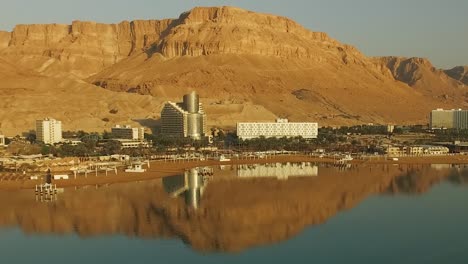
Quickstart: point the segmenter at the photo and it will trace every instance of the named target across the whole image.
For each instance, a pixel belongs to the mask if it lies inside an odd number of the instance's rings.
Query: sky
[[[27,24],[54,23],[69,24],[74,20],[88,20],[106,23],[115,23],[125,20],[174,18],[196,6],[235,6],[254,11],[289,17],[311,30],[326,32],[332,37],[343,43],[354,45],[365,54],[369,56],[389,56],[422,57],[429,58],[437,68],[451,68],[458,65],[468,65],[468,0],[286,0],[244,0],[230,1],[208,0],[181,0],[177,1],[169,0],[39,0],[0,0],[0,30],[11,31],[16,24]]]

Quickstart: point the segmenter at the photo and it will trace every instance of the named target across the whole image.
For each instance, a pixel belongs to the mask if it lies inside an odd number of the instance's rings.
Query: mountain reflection
[[[339,212],[354,207],[371,195],[382,194],[419,194],[427,191],[436,184],[446,180],[455,183],[467,183],[468,171],[463,168],[432,168],[428,166],[360,166],[344,171],[331,167],[317,167],[312,164],[294,164],[272,164],[255,167],[238,166],[225,169],[214,168],[214,177],[204,168],[191,169],[183,174],[152,181],[120,184],[99,188],[92,187],[75,190],[66,190],[55,203],[35,203],[33,191],[9,192],[0,192],[0,226],[5,227],[19,226],[25,233],[60,234],[75,233],[83,237],[116,234],[149,238],[179,238],[199,251],[240,251],[251,247],[279,242],[290,238],[299,233],[307,227],[324,223]]]

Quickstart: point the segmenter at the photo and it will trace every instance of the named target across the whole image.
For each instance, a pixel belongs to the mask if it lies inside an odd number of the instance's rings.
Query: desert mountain
[[[35,129],[35,120],[49,116],[58,118],[64,122],[64,130],[78,130],[82,129],[90,131],[98,129],[111,129],[110,119],[117,123],[143,123],[148,122],[145,117],[156,107],[162,104],[155,97],[141,95],[117,93],[102,89],[98,89],[94,86],[65,74],[59,77],[44,76],[36,72],[20,69],[0,58],[0,131],[13,136],[20,133]]]
[[[75,21],[70,25],[17,25],[12,32],[0,32],[0,56],[12,66],[29,71],[44,78],[65,78],[77,85],[62,84],[60,88],[53,81],[43,92],[66,89],[66,94],[54,93],[54,101],[71,101],[85,105],[94,94],[109,93],[108,97],[100,97],[101,104],[110,104],[109,100],[141,97],[127,93],[146,95],[155,102],[150,109],[134,105],[141,110],[142,118],[158,120],[163,100],[178,100],[186,91],[195,90],[201,94],[211,125],[232,126],[238,121],[271,120],[278,116],[296,120],[318,121],[322,125],[337,125],[363,123],[426,123],[427,112],[436,107],[465,107],[463,79],[433,68],[429,61],[415,62],[397,58],[368,58],[356,49],[331,38],[325,33],[311,31],[285,17],[257,13],[233,7],[215,7],[210,8],[196,8],[184,13],[178,19],[126,21],[116,24]],[[135,118],[129,102],[119,118],[107,115],[107,110],[93,112],[96,119],[106,118],[110,122],[93,122],[86,129],[102,130],[107,125],[119,123],[127,112],[126,121]],[[62,111],[51,114],[29,104],[27,109],[39,115],[50,115],[68,122]],[[28,100],[41,91],[35,90],[27,96],[20,96],[15,100]],[[91,92],[85,97],[75,90],[78,85]],[[27,120],[35,117],[23,112],[15,116]],[[3,116],[8,122],[14,117],[4,110]],[[9,89],[2,78],[0,85],[1,89]],[[31,89],[37,85],[33,80],[28,84]],[[86,116],[88,109],[83,108],[81,114]],[[80,115],[75,115],[76,123],[80,122]],[[20,82],[29,82],[26,78]]]

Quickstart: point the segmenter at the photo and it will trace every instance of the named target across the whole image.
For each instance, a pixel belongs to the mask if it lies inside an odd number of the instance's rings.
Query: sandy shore
[[[107,176],[101,172],[97,175],[91,173],[86,177],[83,175],[78,175],[76,179],[72,178],[67,180],[55,180],[54,182],[58,188],[79,186],[92,185],[101,185],[126,182],[141,181],[150,180],[182,173],[187,169],[200,166],[235,165],[240,164],[250,164],[296,162],[335,163],[336,159],[295,155],[297,156],[277,156],[265,158],[247,159],[235,159],[223,162],[211,160],[205,161],[153,161],[145,173],[126,173],[120,170],[116,176],[113,172],[109,172]],[[400,157],[397,162],[383,157],[374,157],[370,159],[356,159],[350,162],[353,164],[450,164],[468,164],[468,155],[454,155],[452,156]],[[0,182],[0,189],[6,190],[29,189],[34,189],[36,185],[42,182],[39,180],[5,180]]]

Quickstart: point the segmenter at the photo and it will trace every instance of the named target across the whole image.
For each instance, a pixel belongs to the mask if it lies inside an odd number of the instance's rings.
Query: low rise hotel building
[[[447,155],[450,151],[448,147],[442,146],[422,145],[424,146],[388,146],[386,150],[386,154],[391,157],[412,156],[420,156],[443,155]]]
[[[128,125],[124,126],[116,125],[115,127],[111,128],[111,132],[113,137],[117,139],[126,139],[139,141],[144,140],[144,128],[142,127],[138,128],[134,128]]]
[[[317,138],[318,134],[318,123],[302,122],[289,122],[288,119],[277,119],[276,122],[267,122],[263,123],[259,122],[243,122],[237,123],[237,136],[241,139],[245,140],[248,139],[252,139],[262,137],[269,138],[273,137],[277,138],[288,137],[301,137],[307,139],[312,139]]]

